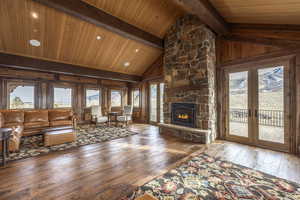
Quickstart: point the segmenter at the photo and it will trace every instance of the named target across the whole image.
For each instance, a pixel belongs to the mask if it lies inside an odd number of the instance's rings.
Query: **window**
[[[135,107],[140,107],[140,92],[137,88],[137,90],[134,90],[132,95],[133,105]]]
[[[100,102],[100,91],[96,89],[87,89],[86,92],[86,107],[97,106],[99,106]]]
[[[160,83],[160,123],[164,123],[164,114],[163,110],[164,102],[164,83]]]
[[[72,107],[72,88],[54,88],[54,108],[67,108]]]
[[[9,108],[12,109],[33,109],[34,107],[34,93],[35,87],[33,86],[24,86],[20,85],[18,86],[14,86],[9,88],[9,93],[10,91],[9,98]]]
[[[158,119],[157,112],[157,105],[158,103],[157,96],[158,98],[157,93],[158,88],[157,84],[151,84],[150,87],[150,121],[153,122],[157,122],[157,117]]]
[[[117,90],[111,90],[111,107],[121,107],[122,103],[121,104],[122,100],[121,91]]]

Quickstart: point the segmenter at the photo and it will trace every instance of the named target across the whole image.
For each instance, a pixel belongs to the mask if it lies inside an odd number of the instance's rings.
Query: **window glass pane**
[[[164,83],[160,83],[160,122],[163,123],[164,121],[163,105],[164,103]]]
[[[111,107],[121,107],[121,102],[122,98],[121,95],[121,91],[113,90],[111,92]]]
[[[140,91],[138,90],[134,90],[133,93],[133,103],[134,107],[140,107]]]
[[[248,137],[248,117],[249,119],[248,112],[248,73],[249,72],[245,71],[244,72],[240,72],[232,73],[229,74],[229,117],[230,115],[229,124],[229,134],[231,135],[243,137]]]
[[[284,66],[278,66],[278,67],[259,69],[258,72],[258,87],[259,91],[258,96],[258,108],[259,136],[259,140],[262,140],[271,142],[280,143],[284,144],[284,86]]]
[[[11,90],[10,93],[10,104],[9,108],[12,109],[27,109],[34,108],[34,86],[17,86],[17,87]]]
[[[97,106],[99,106],[100,102],[100,92],[99,90],[87,89],[86,92],[86,107]]]
[[[150,87],[150,121],[157,122],[157,84],[151,84]]]
[[[54,88],[54,108],[65,108],[72,107],[72,89],[70,88]]]

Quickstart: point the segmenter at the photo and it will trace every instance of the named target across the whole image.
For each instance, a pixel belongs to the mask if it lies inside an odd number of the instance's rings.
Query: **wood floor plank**
[[[217,141],[213,144],[209,145],[204,145],[183,141],[170,135],[160,135],[157,127],[149,125],[134,124],[129,127],[130,131],[138,132],[139,134],[128,137],[97,144],[89,145],[66,151],[49,153],[49,154],[11,162],[6,167],[0,168],[0,200],[37,199],[49,200],[56,199],[64,200],[73,199],[89,199],[112,200],[117,199],[129,193],[136,187],[145,183],[172,168],[176,166],[184,160],[190,158],[191,154],[198,152],[203,152],[209,155],[222,158],[235,163],[262,171],[273,175],[300,183],[300,159],[292,155],[224,141]]]

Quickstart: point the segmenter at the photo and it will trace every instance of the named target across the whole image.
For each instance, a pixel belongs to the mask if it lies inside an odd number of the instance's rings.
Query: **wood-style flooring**
[[[122,196],[126,195],[136,187],[143,184],[148,181],[174,167],[189,157],[189,155],[197,151],[202,151],[213,156],[220,156],[232,162],[256,169],[283,178],[300,183],[300,158],[292,155],[257,148],[239,144],[221,141],[215,143],[207,146],[183,141],[168,135],[159,135],[157,127],[149,125],[135,124],[130,126],[130,130],[141,133],[136,135],[124,138],[97,144],[84,146],[76,149],[60,152],[56,152],[41,156],[30,158],[8,163],[6,167],[0,169],[0,199],[10,200],[29,199],[40,200],[57,199],[61,200],[68,199],[89,199],[112,200],[118,199]]]

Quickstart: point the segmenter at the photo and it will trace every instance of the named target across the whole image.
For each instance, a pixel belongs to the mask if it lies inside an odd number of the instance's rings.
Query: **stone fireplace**
[[[161,127],[161,131],[169,131],[182,138],[197,142],[208,143],[216,139],[216,87],[215,83],[216,75],[215,37],[214,33],[195,16],[191,15],[187,15],[175,21],[177,22],[171,27],[166,36],[165,41],[164,64],[165,93],[164,102],[164,122]],[[174,105],[193,104],[194,114],[194,121],[190,129],[185,128],[184,124],[174,123],[172,110]],[[187,117],[183,114],[183,118]],[[183,127],[181,131],[179,127]]]

